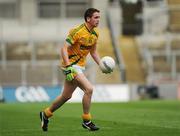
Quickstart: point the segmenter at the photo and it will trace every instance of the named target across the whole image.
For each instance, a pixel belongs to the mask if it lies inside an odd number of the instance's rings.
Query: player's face
[[[93,27],[97,27],[99,23],[100,19],[100,13],[98,12],[94,12],[93,16],[90,18],[89,19],[89,24]]]

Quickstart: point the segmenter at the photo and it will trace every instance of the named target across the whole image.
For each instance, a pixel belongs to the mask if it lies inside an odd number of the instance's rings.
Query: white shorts
[[[74,70],[76,70],[78,74],[83,73],[85,69],[85,67],[83,67],[76,65],[71,66],[76,69]]]

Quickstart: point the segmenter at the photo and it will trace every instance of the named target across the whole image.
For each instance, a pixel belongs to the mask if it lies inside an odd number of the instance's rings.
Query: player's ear
[[[87,22],[90,22],[90,17],[87,17]]]

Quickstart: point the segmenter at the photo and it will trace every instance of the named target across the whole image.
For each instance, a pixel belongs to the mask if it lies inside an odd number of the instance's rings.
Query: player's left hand
[[[68,81],[72,81],[75,77],[77,73],[77,71],[71,66],[67,66],[63,71],[63,72],[66,76],[66,80]]]
[[[106,71],[100,70],[103,72],[101,73],[108,74],[112,73],[112,71]]]

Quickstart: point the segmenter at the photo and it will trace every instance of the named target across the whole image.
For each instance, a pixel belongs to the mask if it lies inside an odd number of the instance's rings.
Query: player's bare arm
[[[91,55],[95,62],[99,65],[100,61],[100,59],[99,55],[97,51],[97,44],[95,44],[92,48],[90,52]]]
[[[60,53],[61,51],[61,56],[64,62],[65,67],[66,66],[70,65],[70,64],[67,51],[68,45],[65,43],[63,47],[61,48]]]

